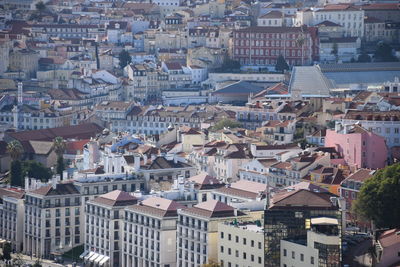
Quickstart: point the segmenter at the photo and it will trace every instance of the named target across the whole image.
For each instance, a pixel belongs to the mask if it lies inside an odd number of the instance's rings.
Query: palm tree
[[[66,144],[64,139],[61,137],[56,137],[53,142],[53,146],[56,154],[57,154],[57,161],[56,172],[60,175],[61,181],[63,178],[63,173],[65,166],[64,167],[64,162],[63,155],[66,148]]]
[[[296,40],[296,43],[298,47],[301,47],[301,60],[303,66],[304,64],[303,49],[305,42],[305,37],[303,32],[303,28],[302,27],[301,32],[299,36]]]
[[[20,142],[16,140],[12,141],[7,144],[7,151],[10,155],[13,161],[18,160],[21,155],[23,152],[23,148]]]
[[[23,152],[23,148],[20,142],[15,140],[7,144],[7,151],[10,155],[12,159],[10,170],[9,181],[12,186],[23,186],[23,176],[21,163],[19,160],[19,158]]]
[[[58,136],[53,141],[53,145],[55,152],[56,153],[58,157],[62,157],[66,148],[66,144],[64,139],[63,138]]]

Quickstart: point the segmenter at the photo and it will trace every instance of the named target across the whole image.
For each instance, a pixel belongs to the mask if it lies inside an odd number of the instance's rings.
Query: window
[[[246,259],[247,257],[247,255],[244,251],[243,253],[243,259]]]
[[[239,257],[239,251],[237,249],[235,252],[235,256],[238,257]]]
[[[243,238],[243,244],[246,245],[246,238]]]
[[[311,256],[311,260],[310,261],[313,266],[314,263],[314,257]]]
[[[230,242],[231,238],[231,234],[228,234],[228,239]]]
[[[224,232],[221,232],[220,234],[220,238],[223,239],[224,237]]]
[[[283,251],[283,256],[285,256],[286,258],[287,254],[287,250],[285,248]]]
[[[251,247],[254,247],[254,242],[255,244],[254,240],[251,240]]]
[[[301,253],[300,255],[300,259],[303,263],[304,259],[304,254]]]
[[[221,253],[224,253],[224,247],[222,245],[220,248]]]
[[[292,259],[295,259],[295,251],[292,251]]]

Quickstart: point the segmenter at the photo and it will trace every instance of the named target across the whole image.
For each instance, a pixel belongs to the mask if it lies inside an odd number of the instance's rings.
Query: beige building
[[[203,68],[212,69],[220,68],[223,63],[226,53],[226,48],[222,49],[223,48],[213,48],[201,47],[197,47],[195,48],[191,48],[188,50],[187,59],[187,65],[190,66],[195,65]]]
[[[200,266],[207,263],[218,261],[218,227],[219,223],[226,220],[231,221],[235,219],[244,219],[249,218],[234,208],[216,200],[208,200],[187,209],[178,211],[179,218],[178,219],[177,242],[177,262],[178,266]]]
[[[177,233],[176,234],[177,224],[178,210],[184,208],[184,206],[174,201],[158,197],[151,197],[142,201],[137,205],[130,206],[125,209],[126,216],[124,226],[125,231],[124,238],[123,259],[122,266],[142,267],[151,266],[176,267],[176,255]]]
[[[231,267],[235,266],[244,267],[264,267],[264,231],[261,223],[250,222],[238,223],[225,221],[218,224],[218,261],[222,266]]]
[[[26,49],[22,49],[20,50],[16,50],[11,52],[9,56],[9,67],[10,71],[16,72],[20,72],[24,73],[27,77],[36,77],[36,72],[38,69],[39,53],[35,51]]]
[[[87,266],[109,266],[116,267],[121,266],[122,259],[123,237],[124,208],[129,205],[133,205],[137,203],[137,199],[128,193],[119,190],[115,190],[106,194],[101,195],[94,199],[87,202],[85,210],[85,251],[81,256]]]

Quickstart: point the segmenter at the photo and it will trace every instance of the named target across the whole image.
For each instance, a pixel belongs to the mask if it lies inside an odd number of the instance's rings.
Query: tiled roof
[[[301,209],[337,209],[330,200],[331,195],[326,193],[315,192],[303,189],[298,190],[294,191],[288,193],[275,195],[272,200],[272,204],[269,209],[293,208],[293,207]]]
[[[33,140],[29,141],[29,143],[32,148],[34,154],[41,155],[46,155],[50,153],[53,147],[53,142],[51,141],[34,141]]]
[[[113,191],[99,196],[90,202],[109,206],[123,206],[132,205],[137,203],[137,199],[133,196],[127,192],[122,191],[118,190]]]
[[[315,26],[319,26],[332,27],[342,27],[341,25],[330,21],[325,20],[325,21],[322,22],[315,25]]]
[[[369,178],[373,176],[374,172],[373,170],[365,169],[360,169],[358,170],[346,178],[344,181],[351,180],[357,181],[359,182],[363,182]]]
[[[213,92],[213,94],[244,94],[257,93],[263,90],[263,88],[258,86],[256,86],[248,82],[244,81],[238,81]]]
[[[162,217],[173,217],[177,216],[177,213],[178,209],[183,209],[186,207],[181,204],[175,201],[163,198],[157,197],[150,197],[140,202],[139,204],[131,206],[127,209],[137,211],[142,213],[151,214]]]
[[[174,160],[168,160],[164,157],[157,157],[151,164],[148,168],[149,169],[161,169],[180,168],[184,168],[191,167],[191,165],[178,161],[174,162]]]
[[[207,200],[209,201],[202,202],[198,204],[191,208],[186,209],[184,213],[189,213],[200,216],[209,218],[224,217],[231,217],[235,216],[235,209],[232,207],[222,202],[215,200]]]
[[[393,245],[398,244],[400,243],[400,228],[391,229],[383,232],[379,237],[379,241],[382,247],[384,248],[389,247]]]
[[[73,194],[80,194],[80,193],[72,183],[61,183],[57,184],[55,189],[50,185],[41,187],[35,190],[28,192],[31,193],[46,196],[66,195]]]
[[[65,139],[73,138],[76,139],[89,139],[90,137],[94,137],[104,129],[102,127],[94,123],[87,123],[89,124],[84,124],[73,126],[67,126],[55,128],[42,129],[38,130],[24,131],[19,132],[7,133],[10,137],[17,140],[21,142],[34,140],[41,141],[53,141],[55,137],[59,136]]]
[[[20,189],[14,188],[0,188],[0,199],[3,199],[5,197],[11,197],[15,198],[20,199],[24,198],[25,192],[25,191]]]
[[[199,190],[209,189],[213,188],[217,188],[225,185],[219,181],[216,177],[212,176],[211,176],[205,172],[203,172],[199,174],[191,177],[187,180],[194,182],[197,186]]]

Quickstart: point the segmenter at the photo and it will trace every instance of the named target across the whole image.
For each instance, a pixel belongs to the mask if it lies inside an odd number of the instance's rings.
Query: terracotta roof
[[[84,140],[72,141],[67,141],[66,144],[66,154],[75,154],[79,151],[83,152],[83,147],[91,140],[89,139],[82,139]]]
[[[191,177],[187,180],[194,182],[197,186],[199,190],[217,188],[225,185],[219,181],[216,177],[212,176],[211,176],[205,172],[203,172],[199,174]]]
[[[293,191],[288,193],[275,195],[272,200],[272,204],[269,209],[293,208],[308,209],[337,209],[330,200],[331,195],[326,193],[315,192],[304,189]]]
[[[282,16],[282,12],[278,11],[271,11],[259,17],[262,19],[267,18],[273,18],[277,19],[277,18],[279,19],[280,18],[281,20]]]
[[[91,201],[93,203],[101,204],[103,205],[115,207],[116,206],[123,206],[132,205],[137,203],[137,199],[133,196],[127,192],[122,191],[118,190],[115,190],[108,193],[99,196]]]
[[[5,197],[12,197],[17,199],[21,199],[24,198],[25,192],[24,190],[17,188],[0,188],[0,199],[2,199]]]
[[[351,180],[357,181],[359,182],[363,182],[369,178],[373,176],[374,172],[374,171],[367,169],[360,169],[358,170],[346,178],[344,181]]]
[[[293,143],[289,144],[277,145],[258,145],[256,146],[256,150],[269,150],[286,149],[299,148],[299,146],[297,144]]]
[[[47,155],[52,151],[53,147],[53,141],[34,141],[32,140],[28,142],[31,146],[34,154],[41,155]]]
[[[307,27],[265,27],[257,26],[253,26],[251,27],[235,30],[235,32],[254,33],[301,33],[302,31],[305,33],[307,33]]]
[[[212,218],[219,217],[231,217],[235,216],[235,209],[232,207],[222,202],[215,200],[207,200],[209,201],[202,202],[198,204],[191,208],[186,209],[184,213],[190,213],[204,217]]]
[[[42,129],[38,130],[24,131],[19,132],[7,133],[10,137],[17,140],[21,142],[34,140],[39,141],[53,141],[55,137],[59,136],[65,139],[89,139],[90,137],[94,137],[104,129],[102,127],[94,123],[87,123],[89,124],[84,124],[73,126],[67,126],[55,128]]]
[[[368,10],[399,10],[400,8],[400,7],[399,3],[372,3],[370,4],[363,5],[362,4],[361,9]]]
[[[342,26],[338,24],[331,21],[328,21],[326,20],[322,22],[315,25],[315,26],[319,27],[317,26],[333,27],[342,27]]]
[[[80,193],[72,183],[61,183],[57,184],[55,189],[50,185],[41,187],[35,190],[28,192],[31,193],[46,196],[66,195],[73,194],[80,194]]]
[[[137,211],[142,213],[151,214],[162,217],[173,217],[177,216],[177,213],[178,209],[183,209],[186,207],[185,206],[175,201],[163,198],[157,197],[150,197],[140,202],[139,204],[131,206],[127,209]]]
[[[379,241],[382,247],[384,248],[389,247],[393,245],[398,244],[400,243],[400,228],[391,229],[383,232],[379,237]]]

